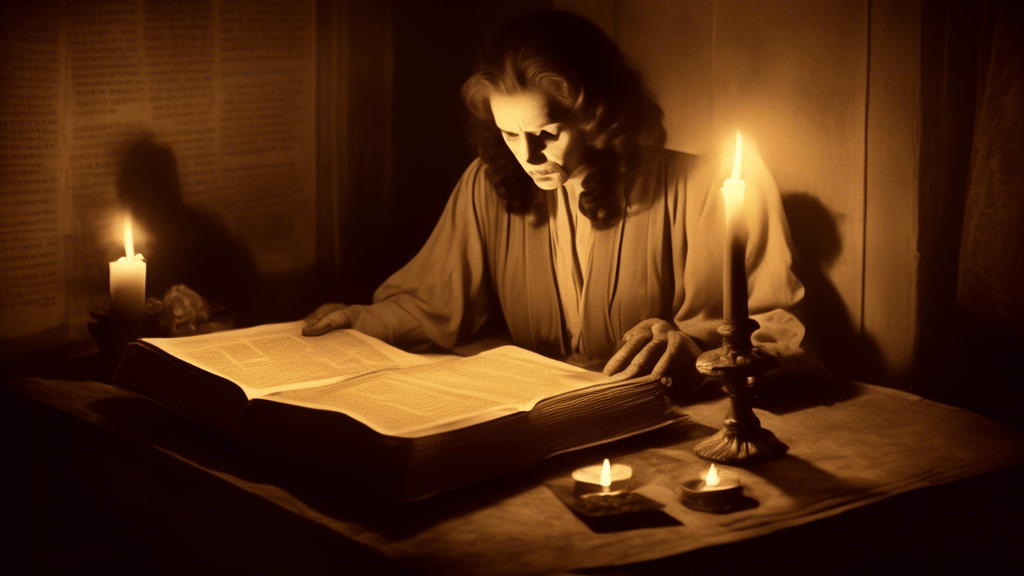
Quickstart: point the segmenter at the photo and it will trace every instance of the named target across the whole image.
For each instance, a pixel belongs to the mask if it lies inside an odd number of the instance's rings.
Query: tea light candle
[[[574,471],[572,477],[575,481],[575,492],[577,496],[608,494],[618,494],[628,489],[633,472],[630,466],[622,464],[611,465],[609,459],[604,459],[603,464],[584,467]]]
[[[742,502],[742,486],[737,478],[723,477],[718,474],[716,467],[712,464],[704,478],[693,479],[685,482],[682,486],[682,503],[692,509],[710,512],[726,512],[739,507]]]
[[[109,263],[110,283],[111,312],[115,315],[124,318],[143,318],[145,308],[145,292],[146,262],[142,255],[134,252],[134,244],[131,218],[126,217],[124,224],[124,241],[126,256]]]

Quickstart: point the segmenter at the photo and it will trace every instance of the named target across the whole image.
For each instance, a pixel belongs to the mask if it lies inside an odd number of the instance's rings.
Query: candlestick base
[[[155,337],[161,335],[160,328],[157,318],[162,306],[161,301],[155,298],[147,298],[143,316],[135,318],[124,318],[111,312],[109,300],[104,300],[96,303],[87,310],[92,319],[87,326],[90,334],[97,344],[104,367],[104,377],[109,381],[116,369],[118,363],[129,343],[144,337]]]
[[[780,366],[779,360],[763,348],[753,346],[750,337],[760,326],[754,319],[747,318],[737,321],[726,321],[717,330],[723,337],[723,344],[721,348],[703,353],[696,362],[696,367],[701,373],[721,380],[723,389],[730,397],[730,407],[725,419],[724,428],[697,446],[694,451],[698,456],[713,461],[732,464],[781,455],[788,451],[788,446],[782,442],[771,432],[763,428],[752,408],[757,377]]]

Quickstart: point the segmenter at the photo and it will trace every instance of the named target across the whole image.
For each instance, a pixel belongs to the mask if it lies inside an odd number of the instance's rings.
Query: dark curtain
[[[959,257],[958,306],[962,312],[980,322],[1001,324],[1010,329],[1021,326],[1024,321],[1024,213],[1024,81],[1024,46],[1019,35],[1024,21],[1020,2],[1004,2],[997,6],[988,49],[981,66],[977,122],[965,210],[962,243]]]
[[[1022,400],[1020,388],[1022,368],[1021,337],[1024,321],[1024,177],[1024,45],[1019,37],[1024,21],[1024,4],[1005,0],[995,5],[988,16],[979,75],[978,108],[964,216],[957,288],[957,314],[964,338],[965,351],[959,386],[982,387],[994,416],[1020,423]]]
[[[1024,6],[1021,2],[1004,1],[968,6],[952,3],[944,6],[947,20],[944,66],[945,80],[941,89],[923,97],[967,100],[974,105],[960,112],[940,106],[922,109],[922,215],[922,283],[928,292],[922,296],[920,373],[925,394],[1020,426],[1022,399],[1020,388],[1022,323],[1024,319],[1024,136],[1024,45],[1018,37],[1024,22]],[[956,123],[973,128],[971,133],[928,130],[926,122]],[[969,54],[959,69],[950,63],[949,51],[959,49]],[[923,88],[936,87],[923,61]],[[969,135],[969,154],[958,138]],[[939,110],[947,114],[941,120],[932,115]],[[928,151],[939,145],[943,154]]]
[[[470,0],[417,1],[413,0],[318,0],[319,83],[318,88],[318,262],[322,265],[317,283],[320,301],[367,303],[378,285],[415,255],[432,231],[459,177],[476,155],[466,136],[467,114],[461,99],[461,85],[472,72],[476,52],[487,36],[504,22],[528,10],[551,6],[551,0],[509,0],[501,3]]]

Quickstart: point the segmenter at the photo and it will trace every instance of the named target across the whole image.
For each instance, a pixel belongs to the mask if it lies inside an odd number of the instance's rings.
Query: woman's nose
[[[520,160],[530,164],[538,165],[546,163],[547,159],[543,153],[546,148],[547,144],[540,136],[526,133],[522,139],[519,155]]]

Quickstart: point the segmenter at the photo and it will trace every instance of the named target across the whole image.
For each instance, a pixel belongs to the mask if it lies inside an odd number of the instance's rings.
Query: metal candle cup
[[[738,479],[718,476],[712,469],[708,474],[709,479],[713,474],[718,481],[712,485],[700,478],[689,480],[683,483],[681,487],[681,495],[683,504],[694,510],[709,512],[726,512],[740,507],[743,501],[743,494],[742,487]]]

